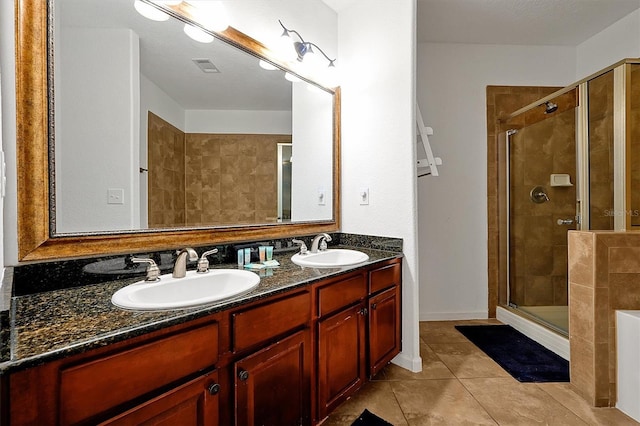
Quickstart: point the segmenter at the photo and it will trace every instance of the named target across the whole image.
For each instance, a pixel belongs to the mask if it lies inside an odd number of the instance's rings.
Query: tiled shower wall
[[[509,243],[510,251],[510,302],[520,306],[566,306],[568,297],[567,272],[567,230],[575,229],[575,225],[558,225],[557,219],[574,219],[576,214],[576,147],[575,142],[576,122],[575,118],[576,92],[572,91],[553,100],[559,106],[556,112],[544,114],[545,106],[540,106],[520,115],[509,122],[511,128],[520,129],[511,137],[510,168],[510,239]],[[554,173],[568,174],[574,186],[550,187],[550,175]],[[536,204],[529,195],[537,185],[544,188],[550,200]]]
[[[569,318],[569,336],[571,349],[570,362],[570,379],[572,387],[593,406],[614,406],[616,402],[616,333],[615,310],[640,310],[640,233],[632,232],[587,231],[575,231],[569,233],[569,279],[570,283]]]
[[[614,163],[613,140],[613,116],[614,112],[613,91],[613,71],[610,71],[588,82],[588,94],[589,98],[588,107],[589,121],[588,125],[589,137],[589,175],[590,185],[589,189],[590,203],[590,229],[597,230],[614,230],[613,200],[614,188],[613,171]]]
[[[156,115],[149,113],[148,118],[148,140],[153,142],[148,145],[148,223],[150,228],[170,227],[184,224],[186,219],[185,210],[185,194],[184,190],[185,178],[184,158],[185,154],[184,133]]]
[[[511,86],[487,86],[486,90],[487,132],[487,198],[488,220],[488,253],[489,317],[495,317],[498,303],[506,303],[505,297],[506,293],[506,279],[500,282],[501,270],[506,269],[505,265],[500,263],[500,248],[499,241],[504,232],[504,224],[500,225],[499,216],[499,185],[498,172],[500,168],[498,135],[511,127],[501,123],[500,118],[506,117],[513,112],[560,89],[559,87],[533,87]]]
[[[233,134],[206,134],[184,133],[150,112],[149,117],[149,227],[162,227],[272,223],[277,221],[277,143],[291,143],[291,135]]]

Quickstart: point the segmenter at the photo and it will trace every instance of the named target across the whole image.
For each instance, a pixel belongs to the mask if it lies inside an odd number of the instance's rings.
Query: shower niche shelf
[[[551,174],[550,177],[550,186],[553,187],[572,187],[573,185],[570,180],[570,175],[568,174]]]

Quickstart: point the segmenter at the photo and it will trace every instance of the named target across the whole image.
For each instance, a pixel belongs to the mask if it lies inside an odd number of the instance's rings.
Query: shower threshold
[[[514,309],[519,312],[524,316],[564,336],[568,336],[568,306],[525,306],[519,305],[517,306],[510,306]]]

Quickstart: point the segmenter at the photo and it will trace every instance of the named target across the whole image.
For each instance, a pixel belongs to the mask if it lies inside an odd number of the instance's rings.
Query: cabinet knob
[[[217,383],[212,383],[208,388],[208,393],[209,391],[210,395],[215,395],[219,393],[220,389],[220,385]]]
[[[377,304],[376,303],[372,303],[374,304],[371,304],[371,309],[374,310],[377,308]]]
[[[242,381],[246,381],[249,377],[249,372],[245,370],[240,370],[238,373],[238,378]]]
[[[361,315],[367,315],[368,311],[367,308],[362,308],[358,313]]]

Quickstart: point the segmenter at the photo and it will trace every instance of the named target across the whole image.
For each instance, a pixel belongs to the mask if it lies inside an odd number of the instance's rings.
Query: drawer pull
[[[249,377],[249,372],[245,370],[240,370],[238,373],[238,378],[242,381],[246,381]]]
[[[220,385],[217,383],[213,383],[208,387],[208,391],[210,395],[215,395],[219,393],[220,391]]]

